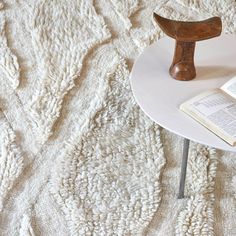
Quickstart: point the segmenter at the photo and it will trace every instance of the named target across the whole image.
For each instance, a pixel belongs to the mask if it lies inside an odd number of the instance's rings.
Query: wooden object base
[[[170,75],[174,78],[178,80],[191,80],[196,77],[196,72],[194,64],[194,56],[195,42],[186,42],[176,41],[176,44],[174,58],[171,66],[169,70]]]

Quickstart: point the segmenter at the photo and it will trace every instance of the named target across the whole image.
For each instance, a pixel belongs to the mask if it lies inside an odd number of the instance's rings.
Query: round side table
[[[222,150],[236,152],[236,147],[232,147],[193,119],[179,110],[180,104],[195,96],[209,89],[218,88],[231,78],[236,75],[236,47],[234,47],[236,40],[236,35],[224,35],[208,40],[196,43],[195,59],[195,63],[197,75],[195,79],[190,81],[178,81],[171,78],[168,71],[172,61],[174,51],[175,43],[173,39],[166,37],[161,39],[144,50],[135,63],[132,69],[130,81],[133,94],[137,102],[143,111],[155,122],[164,128],[185,138],[184,143],[182,163],[180,185],[178,198],[183,198],[189,145],[190,140]]]

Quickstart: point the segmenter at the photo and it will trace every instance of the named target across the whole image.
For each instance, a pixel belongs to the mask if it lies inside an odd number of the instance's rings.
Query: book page
[[[224,85],[220,88],[231,96],[236,99],[236,76],[234,77],[224,84]]]
[[[205,120],[209,124],[208,126],[212,125],[218,128],[222,133],[231,137],[236,138],[236,101],[230,96],[219,89],[215,89],[217,90],[212,90],[201,94],[186,102],[181,105],[181,110],[185,111],[189,110],[192,116],[194,114],[201,118],[201,120]],[[209,129],[212,127],[208,127]]]

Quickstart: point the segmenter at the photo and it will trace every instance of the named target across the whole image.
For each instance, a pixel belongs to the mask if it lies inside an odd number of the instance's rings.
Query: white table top
[[[134,64],[131,74],[131,87],[136,100],[142,109],[150,118],[161,126],[172,132],[196,142],[211,146],[223,150],[236,152],[236,147],[231,146],[184,113],[178,109],[180,104],[206,90],[219,87],[231,78],[236,75],[236,35],[223,35],[219,37],[196,43],[195,54],[195,63],[197,76],[194,80],[188,81],[178,81],[171,78],[168,71],[172,61],[174,51],[175,41],[168,37],[163,38],[157,42],[146,48]]]

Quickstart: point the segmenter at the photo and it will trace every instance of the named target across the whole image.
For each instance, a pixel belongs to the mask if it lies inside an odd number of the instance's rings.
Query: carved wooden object
[[[170,67],[169,72],[171,76],[175,79],[180,80],[191,80],[195,78],[196,74],[196,70],[194,64],[194,55],[195,45],[196,41],[198,41],[212,38],[220,35],[222,30],[222,23],[220,17],[213,17],[203,21],[193,22],[176,21],[164,18],[155,13],[154,12],[154,17],[156,21],[162,30],[169,36],[175,39],[176,41],[175,51],[173,61]]]

